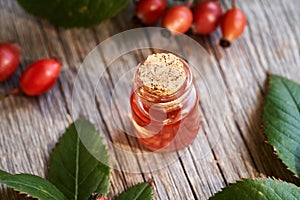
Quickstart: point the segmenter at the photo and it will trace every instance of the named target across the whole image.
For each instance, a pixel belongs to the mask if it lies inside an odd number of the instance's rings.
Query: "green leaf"
[[[152,187],[147,183],[140,183],[130,188],[125,192],[121,193],[116,199],[117,200],[151,200],[152,198]]]
[[[60,139],[50,158],[50,167],[48,175],[48,179],[62,191],[68,199],[81,200],[87,200],[91,193],[99,193],[106,194],[108,193],[109,185],[110,167],[102,163],[103,162],[107,164],[109,160],[107,150],[95,128],[91,123],[85,120],[78,120],[70,126]],[[85,139],[88,143],[88,150],[83,144],[81,139]],[[84,137],[79,137],[79,134],[84,134]]]
[[[289,169],[299,177],[300,173],[300,85],[285,78],[278,76],[274,75],[270,75],[269,80],[269,86],[265,100],[265,104],[263,108],[263,115],[264,133],[266,134],[269,144],[273,145],[276,152],[278,156]]]
[[[4,171],[0,170],[0,176],[5,175],[7,175],[10,174]]]
[[[31,13],[37,16],[47,19],[53,23],[65,27],[86,27],[98,24],[107,19],[117,14],[120,10],[126,6],[128,0],[80,0],[82,1],[74,0],[18,0],[19,4],[26,10]]]
[[[48,181],[40,177],[34,175],[26,174],[18,174],[14,175],[6,173],[7,172],[0,171],[0,184],[5,184],[5,185],[14,189],[22,193],[28,194],[29,195],[34,198],[37,198],[41,200],[67,200],[69,199],[65,197],[62,192],[58,190],[55,186]]]
[[[244,181],[239,181],[231,186],[227,187],[220,192],[211,197],[210,200],[267,200],[269,199],[274,200],[300,200],[300,189],[296,185],[285,182],[280,181],[271,179],[259,179],[255,180],[247,179],[242,180]]]

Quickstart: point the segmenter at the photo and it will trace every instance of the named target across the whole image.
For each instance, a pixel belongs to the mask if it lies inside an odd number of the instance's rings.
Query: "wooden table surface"
[[[296,182],[292,175],[273,153],[272,148],[265,143],[260,127],[261,112],[265,88],[266,75],[268,71],[285,76],[294,80],[300,82],[300,25],[299,0],[282,1],[278,0],[255,0],[251,1],[238,1],[238,5],[247,14],[248,24],[243,36],[233,43],[232,47],[225,50],[219,47],[217,43],[220,37],[220,30],[206,37],[189,35],[199,42],[207,51],[209,57],[220,73],[222,86],[217,85],[213,89],[218,100],[226,103],[222,104],[226,110],[217,108],[215,113],[205,113],[205,105],[201,107],[202,117],[202,126],[197,138],[184,154],[162,169],[145,171],[131,171],[129,166],[122,166],[122,170],[112,170],[110,196],[114,196],[128,187],[140,182],[145,182],[150,178],[154,178],[154,199],[206,199],[229,184],[246,177],[262,177],[271,176],[292,182]],[[68,125],[74,108],[72,104],[73,85],[81,64],[90,51],[98,44],[111,36],[126,30],[139,27],[138,23],[133,23],[129,16],[130,8],[125,9],[122,13],[98,26],[87,29],[66,29],[54,26],[45,20],[41,20],[28,14],[13,0],[0,0],[0,41],[15,41],[22,46],[21,65],[16,74],[9,80],[0,84],[0,92],[3,93],[18,85],[18,78],[21,72],[28,64],[37,59],[54,56],[58,57],[63,63],[63,68],[58,82],[52,90],[45,94],[38,97],[29,97],[18,95],[9,97],[0,102],[0,169],[15,173],[31,173],[45,177],[47,169],[49,156],[60,136]],[[110,111],[106,106],[108,102],[104,96],[109,89],[96,97],[98,109],[86,104],[87,94],[93,93],[92,80],[87,76],[80,76],[78,81],[81,86],[79,93],[82,97],[80,112],[94,122],[96,114],[102,120],[96,125],[103,137],[113,134],[108,115]],[[124,68],[111,69],[107,84],[107,89],[111,87],[112,82],[124,72],[145,56],[145,52],[136,52],[135,60],[131,63],[130,59],[125,60]],[[0,185],[0,199],[21,199],[18,195],[13,191]],[[117,138],[112,137],[112,143],[121,143],[130,148],[137,145],[136,140],[124,136]],[[223,116],[222,125],[213,120],[218,113]],[[222,6],[227,9],[230,5],[230,1],[222,1]],[[225,95],[218,91],[218,87],[224,86]],[[126,156],[120,158],[121,166],[126,162]],[[116,46],[109,51],[118,51]]]

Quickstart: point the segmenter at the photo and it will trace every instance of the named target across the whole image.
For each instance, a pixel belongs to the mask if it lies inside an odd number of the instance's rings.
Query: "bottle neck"
[[[189,95],[189,94],[194,87],[191,73],[190,69],[188,65],[185,61],[181,59],[181,61],[184,65],[184,69],[186,76],[184,81],[177,91],[167,95],[159,95],[155,93],[150,90],[145,86],[143,84],[139,76],[138,70],[136,70],[133,81],[133,91],[136,95],[134,97],[142,103],[146,105],[160,104],[165,106],[163,107],[166,107],[171,106],[175,104],[182,104]]]

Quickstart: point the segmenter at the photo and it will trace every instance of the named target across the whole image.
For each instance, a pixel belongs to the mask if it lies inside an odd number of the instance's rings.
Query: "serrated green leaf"
[[[18,0],[19,4],[26,10],[31,13],[37,16],[48,19],[48,20],[57,25],[65,27],[86,27],[98,24],[107,19],[117,14],[127,4],[128,0],[80,0],[82,1],[74,0],[69,0],[65,1],[61,0]]]
[[[263,115],[264,133],[266,134],[267,138],[269,144],[273,145],[276,152],[278,156],[289,169],[299,177],[300,173],[300,85],[285,78],[279,76],[273,75],[269,75],[269,86],[265,100],[265,104],[263,108]]]
[[[7,175],[10,174],[4,171],[0,170],[0,176],[5,175]]]
[[[65,197],[62,192],[57,189],[53,184],[46,180],[40,177],[34,175],[26,174],[18,174],[14,175],[6,173],[7,172],[0,171],[0,184],[3,184],[16,190],[23,193],[28,194],[34,198],[38,198],[40,200],[67,200],[69,199]]]
[[[130,188],[126,191],[120,194],[116,199],[117,200],[151,200],[152,198],[152,187],[147,183],[140,183]]]
[[[60,139],[50,158],[50,166],[48,175],[48,179],[62,191],[68,199],[81,200],[87,200],[92,192],[106,194],[108,193],[109,185],[110,167],[101,162],[108,163],[109,158],[107,150],[95,128],[91,123],[85,120],[78,120],[70,126]],[[88,142],[88,149],[83,144],[81,139],[78,135],[79,132],[84,135]],[[99,159],[94,158],[95,155]],[[89,152],[92,151],[93,155]]]
[[[300,189],[296,185],[289,183],[281,181],[270,179],[259,179],[255,180],[247,179],[242,180],[244,181],[239,181],[231,186],[227,187],[220,192],[211,197],[210,200],[268,200],[300,200]]]

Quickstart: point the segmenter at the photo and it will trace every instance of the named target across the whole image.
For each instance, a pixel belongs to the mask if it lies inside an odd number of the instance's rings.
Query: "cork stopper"
[[[144,88],[148,92],[160,96],[164,96],[172,94],[180,89],[180,88],[184,83],[187,75],[184,69],[184,64],[181,59],[173,54],[169,53],[157,53],[148,56],[146,60],[139,66],[138,73],[139,77]]]

